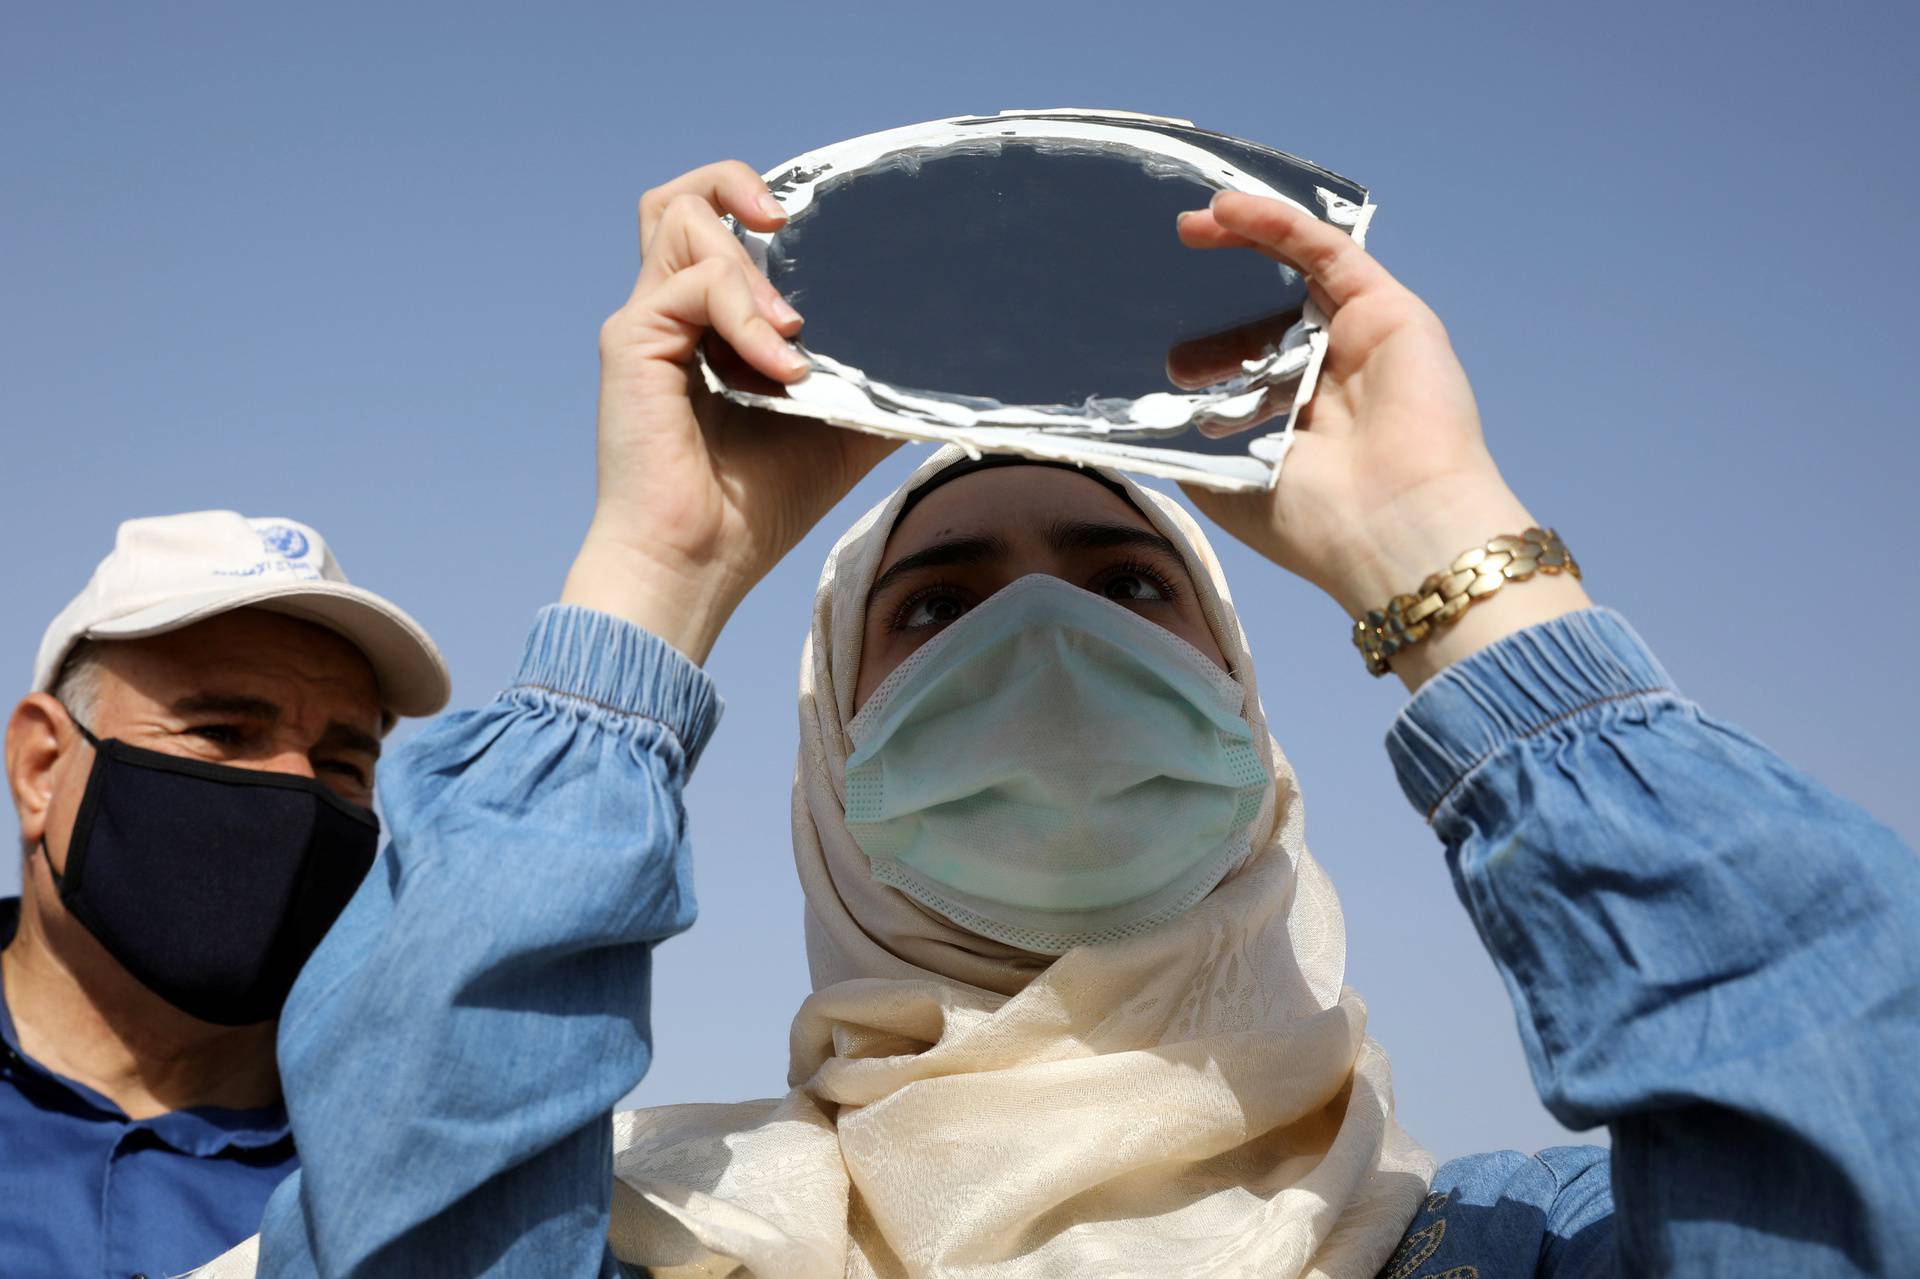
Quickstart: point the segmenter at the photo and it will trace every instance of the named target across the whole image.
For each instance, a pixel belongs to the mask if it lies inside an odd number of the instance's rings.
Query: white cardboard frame
[[[957,444],[974,457],[989,452],[1106,466],[1226,491],[1257,491],[1273,487],[1292,442],[1296,418],[1312,396],[1328,342],[1326,315],[1309,298],[1304,314],[1269,355],[1244,363],[1242,376],[1221,387],[1190,393],[1158,392],[1132,400],[1132,420],[1121,424],[1066,406],[997,405],[990,408],[883,383],[825,353],[803,349],[811,364],[808,374],[775,397],[727,385],[701,351],[699,365],[708,390],[741,403],[889,437]],[[1343,230],[1361,245],[1376,207],[1370,200],[1359,205],[1318,187],[1322,211],[1307,208],[1212,152],[1162,133],[1128,127],[1139,120],[1193,128],[1190,121],[1118,111],[1071,108],[1052,111],[1006,111],[992,117],[952,117],[863,135],[802,154],[765,175],[791,220],[810,206],[822,185],[883,162],[1022,139],[1075,149],[1124,147],[1155,155],[1217,187],[1281,199]],[[1217,456],[1106,438],[1112,432],[1148,428],[1183,429],[1202,419],[1227,422],[1255,413],[1270,388],[1297,379],[1294,396],[1281,428],[1248,438],[1245,454]],[[735,227],[755,261],[764,271],[774,234]]]

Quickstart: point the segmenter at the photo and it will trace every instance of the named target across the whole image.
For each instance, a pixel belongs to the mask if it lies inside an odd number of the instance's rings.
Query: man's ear
[[[58,768],[64,752],[73,749],[79,735],[72,730],[67,712],[56,699],[46,693],[33,693],[24,698],[15,708],[7,724],[5,743],[5,768],[18,815],[23,843],[31,849],[44,838],[58,779]]]

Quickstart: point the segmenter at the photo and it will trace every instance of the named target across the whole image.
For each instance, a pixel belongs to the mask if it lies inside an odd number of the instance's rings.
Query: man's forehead
[[[101,644],[103,666],[130,689],[168,707],[184,699],[238,704],[249,699],[293,708],[290,703],[320,701],[336,716],[347,713],[377,722],[382,714],[377,682],[369,659],[345,638],[314,623],[254,610],[240,610],[157,636]]]

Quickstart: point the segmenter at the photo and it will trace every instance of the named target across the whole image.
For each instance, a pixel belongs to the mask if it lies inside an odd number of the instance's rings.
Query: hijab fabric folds
[[[792,1022],[787,1096],[728,1105],[674,1105],[615,1116],[614,1249],[659,1276],[752,1276],[756,1279],[901,1279],[922,1276],[1374,1277],[1400,1240],[1429,1183],[1433,1162],[1394,1122],[1388,1059],[1364,1033],[1365,1005],[1344,986],[1345,926],[1330,882],[1306,849],[1296,777],[1268,732],[1245,641],[1217,560],[1198,526],[1171,500],[1106,471],[1185,557],[1216,640],[1245,691],[1245,711],[1274,782],[1245,861],[1200,903],[1158,930],[1045,959],[970,934],[877,881],[844,823],[844,779],[867,596],[897,514],[913,490],[963,454],[941,450],[839,542],[824,569],[802,666],[793,828],[813,989]]]

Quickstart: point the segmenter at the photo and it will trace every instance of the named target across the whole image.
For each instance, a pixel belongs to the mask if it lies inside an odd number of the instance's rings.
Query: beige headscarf
[[[750,1276],[756,1279],[905,1279],[909,1276],[1373,1278],[1395,1248],[1425,1193],[1434,1163],[1394,1122],[1388,1059],[1364,1033],[1365,1007],[1344,985],[1345,925],[1331,884],[1306,849],[1296,777],[1265,727],[1246,644],[1217,560],[1200,530],[1177,504],[1110,471],[1153,525],[1182,551],[1216,641],[1245,690],[1244,709],[1274,780],[1246,861],[1188,913],[1141,937],[1075,949],[1052,961],[972,935],[876,881],[844,822],[844,775],[867,596],[905,496],[962,454],[942,449],[840,541],[824,569],[803,662],[793,825],[814,991],[792,1022],[788,1095],[737,1104],[671,1106],[616,1114],[612,1241],[616,1254],[661,1276]],[[204,1273],[211,1279],[253,1274],[253,1240]]]
[[[934,1276],[1372,1276],[1393,1251],[1426,1190],[1433,1162],[1394,1122],[1388,1059],[1364,1033],[1365,1007],[1344,985],[1345,927],[1331,883],[1304,847],[1302,808],[1293,772],[1267,732],[1244,637],[1217,561],[1202,532],[1177,504],[1110,471],[1153,525],[1182,551],[1216,641],[1245,689],[1245,710],[1275,781],[1246,862],[1189,912],[1141,937],[1075,949],[1052,961],[974,936],[877,881],[844,823],[844,779],[867,596],[897,515],[909,492],[962,455],[943,449],[841,539],[824,568],[803,663],[793,824],[813,991],[792,1022],[788,1095],[775,1101],[661,1107],[616,1115],[615,1252],[663,1277],[749,1275],[759,1279]]]

